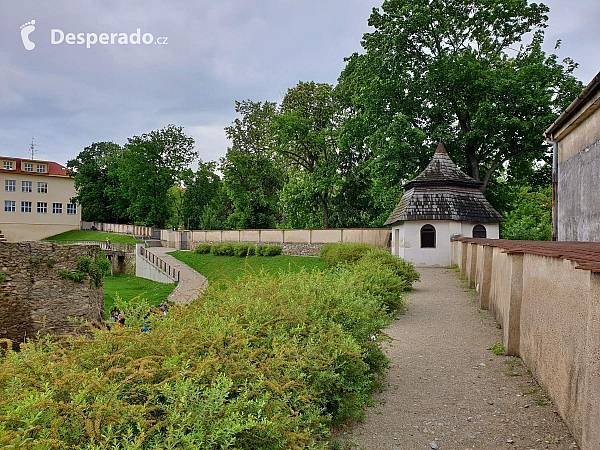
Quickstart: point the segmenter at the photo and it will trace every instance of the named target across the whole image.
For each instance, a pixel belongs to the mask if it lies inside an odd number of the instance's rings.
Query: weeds
[[[491,346],[491,347],[487,349],[490,350],[496,355],[501,355],[505,354],[506,350],[506,349],[502,344],[501,342],[497,342]]]

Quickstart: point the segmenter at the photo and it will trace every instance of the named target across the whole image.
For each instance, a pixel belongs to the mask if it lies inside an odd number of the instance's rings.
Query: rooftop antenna
[[[38,144],[34,144],[34,137],[32,137],[32,140],[29,148],[30,150],[30,154],[31,158],[29,159],[33,160],[34,159],[35,151],[35,147],[36,147],[40,146]]]

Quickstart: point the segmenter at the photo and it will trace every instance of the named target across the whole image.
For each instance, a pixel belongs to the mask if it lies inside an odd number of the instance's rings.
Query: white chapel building
[[[391,249],[393,254],[421,267],[434,266],[445,267],[451,265],[451,239],[457,236],[494,239],[499,239],[499,223],[505,220],[487,201],[480,189],[482,184],[461,171],[450,158],[443,146],[440,142],[430,163],[423,172],[404,186],[405,192],[402,198],[385,223],[386,226],[392,226],[392,234]]]

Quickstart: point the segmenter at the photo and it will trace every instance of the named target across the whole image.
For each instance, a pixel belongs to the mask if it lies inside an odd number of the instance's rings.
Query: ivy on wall
[[[110,267],[110,262],[104,252],[100,251],[94,255],[93,259],[89,257],[83,257],[78,259],[77,271],[61,270],[59,273],[61,277],[72,280],[76,282],[83,282],[88,275],[91,283],[89,284],[97,288],[102,287],[104,276]]]

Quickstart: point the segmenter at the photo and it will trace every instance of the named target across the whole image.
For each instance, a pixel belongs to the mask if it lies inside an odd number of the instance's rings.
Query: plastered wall
[[[503,342],[508,354],[522,357],[551,398],[573,434],[582,450],[596,450],[600,448],[600,274],[576,268],[578,263],[569,260],[526,253],[507,253],[501,246],[501,241],[492,246],[467,242],[453,241],[453,260],[463,270],[467,271],[470,259],[464,252],[477,254],[475,279],[479,287],[480,306],[487,306],[502,328]],[[489,275],[489,290],[484,290],[486,271]]]

